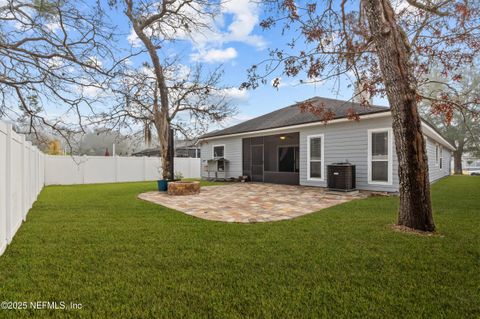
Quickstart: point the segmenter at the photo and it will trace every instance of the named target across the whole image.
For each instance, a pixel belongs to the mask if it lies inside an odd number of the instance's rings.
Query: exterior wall
[[[229,161],[226,168],[225,174],[225,178],[237,177],[242,175],[242,137],[230,137],[225,138],[221,138],[208,141],[201,143],[201,174],[202,178],[208,178],[207,165],[208,167],[207,160],[214,158],[213,157],[213,146],[224,145],[224,158]]]
[[[427,137],[427,152],[429,167],[429,179],[431,183],[437,180],[446,176],[450,175],[451,171],[451,165],[452,153],[450,150],[439,144],[430,138]],[[443,149],[443,164],[441,169],[440,166],[436,161],[435,150],[436,145]]]
[[[395,192],[398,191],[398,174],[397,169],[398,165],[397,158],[394,153],[392,159],[392,185],[377,185],[368,183],[368,129],[391,128],[391,117],[383,117],[374,119],[366,119],[358,121],[351,121],[329,125],[319,124],[321,125],[304,128],[300,130],[300,185],[327,187],[326,173],[328,164],[347,161],[356,166],[356,188],[365,190]],[[323,176],[325,176],[324,181],[311,181],[307,179],[307,136],[316,134],[324,134],[324,158],[325,162]],[[392,149],[395,150],[394,140],[392,136]]]
[[[349,121],[324,125],[320,123],[317,125],[294,129],[277,130],[273,133],[264,133],[248,134],[239,136],[218,138],[202,141],[201,149],[202,159],[202,178],[207,178],[205,166],[207,160],[213,158],[213,145],[225,145],[225,158],[229,160],[229,167],[225,177],[237,177],[242,175],[242,139],[248,137],[299,132],[300,136],[300,185],[326,187],[327,183],[326,177],[323,181],[312,181],[307,179],[307,136],[312,135],[324,134],[324,167],[323,176],[326,176],[327,165],[332,163],[348,161],[356,166],[356,187],[359,189],[376,191],[397,192],[399,188],[398,169],[398,162],[395,150],[395,142],[392,135],[392,185],[368,184],[368,130],[373,129],[392,128],[392,120],[390,116],[371,119],[363,119],[359,121]],[[435,142],[427,136],[427,154],[429,163],[430,181],[434,182],[440,178],[450,175],[451,167],[451,151],[443,146],[443,166],[441,170],[435,162]]]

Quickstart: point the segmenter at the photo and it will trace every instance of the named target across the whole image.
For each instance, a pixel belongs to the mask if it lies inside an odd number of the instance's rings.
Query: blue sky
[[[222,84],[233,88],[229,91],[239,112],[235,117],[226,122],[223,126],[231,125],[239,122],[315,96],[321,96],[340,99],[349,99],[353,92],[351,88],[346,87],[347,81],[340,81],[340,86],[338,90],[338,83],[331,82],[311,84],[299,84],[299,78],[293,79],[282,76],[278,73],[274,75],[268,80],[268,84],[254,90],[242,91],[237,88],[247,79],[247,69],[251,66],[260,62],[268,56],[268,48],[282,48],[289,39],[281,36],[279,28],[264,32],[258,25],[262,18],[262,8],[248,0],[232,0],[224,3],[222,11],[213,26],[215,32],[209,32],[206,36],[193,34],[194,40],[185,39],[177,42],[163,52],[181,54],[183,63],[187,66],[202,62],[207,70],[223,65],[225,73]],[[129,25],[126,17],[119,10],[111,12],[111,21],[119,27],[118,31],[122,34],[120,44],[125,47],[139,43]],[[276,76],[281,76],[281,85],[277,90],[270,83]],[[138,57],[132,61],[133,65],[140,65],[142,61],[150,61],[146,55]],[[375,104],[386,105],[384,100],[374,100]]]

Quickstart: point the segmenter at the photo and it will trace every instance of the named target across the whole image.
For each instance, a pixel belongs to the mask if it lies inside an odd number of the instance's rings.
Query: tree
[[[171,59],[161,57],[162,49],[179,39],[187,37],[194,31],[206,30],[218,9],[218,3],[206,0],[158,1],[143,1],[123,0],[124,13],[130,22],[134,32],[146,50],[150,61],[140,70],[134,70],[125,74],[123,78],[123,86],[116,92],[122,92],[124,108],[120,107],[113,112],[117,119],[125,115],[138,122],[142,123],[147,136],[151,136],[149,128],[154,125],[159,143],[162,162],[162,179],[174,178],[169,173],[169,139],[170,129],[174,124],[173,119],[177,119],[176,127],[184,131],[188,126],[178,122],[178,113],[187,112],[194,122],[201,125],[212,121],[217,122],[223,120],[234,111],[223,94],[225,90],[217,87],[222,73],[218,70],[204,76],[200,67],[188,68],[187,74],[178,77],[182,67],[175,58]],[[111,3],[117,5],[116,0]]]
[[[55,139],[51,141],[50,142],[48,145],[48,154],[51,155],[61,155],[62,153],[61,144],[59,140]]]
[[[116,60],[111,43],[115,41],[114,30],[104,22],[104,14],[100,7],[81,1],[46,0],[24,1],[7,0],[0,3],[0,116],[14,120],[21,116],[23,122],[28,123],[28,133],[32,132],[36,134],[39,128],[55,130],[68,144],[70,135],[84,130],[84,117],[94,113],[99,100],[98,92],[113,76],[113,70],[125,60]]]
[[[192,68],[179,63],[177,59],[164,61],[166,84],[168,89],[169,103],[167,118],[169,125],[187,138],[192,139],[208,130],[210,124],[220,122],[236,112],[227,94],[231,88],[225,87],[220,84],[221,77],[223,73],[219,67],[211,72],[204,72],[202,66],[196,64]],[[158,137],[158,132],[152,134],[152,125],[155,129],[155,114],[160,97],[156,79],[150,66],[146,64],[138,69],[131,69],[121,78],[121,82],[116,92],[118,102],[108,116],[109,120],[126,127],[143,127],[143,132],[146,144],[150,144],[152,139]]]
[[[396,152],[399,164],[400,200],[398,225],[426,231],[433,231],[435,227],[432,214],[427,160],[420,116],[417,107],[418,102],[422,97],[418,89],[417,79],[435,63],[442,66],[442,72],[454,78],[453,72],[458,66],[471,63],[479,50],[479,2],[464,4],[452,0],[440,1],[427,1],[407,0],[394,8],[390,0],[361,0],[359,8],[347,0],[337,1],[312,2],[285,0],[272,1],[271,15],[260,23],[265,30],[279,24],[283,25],[282,32],[292,38],[286,49],[272,49],[269,58],[252,67],[249,71],[249,79],[242,87],[254,88],[261,83],[267,83],[268,77],[276,72],[293,77],[305,72],[310,81],[324,81],[330,79],[346,80],[351,77],[362,86],[362,91],[387,96],[392,113]],[[325,114],[320,110],[313,110],[318,114]],[[363,103],[368,107],[368,100]]]
[[[423,116],[436,126],[448,140],[457,149],[453,152],[454,164],[454,174],[463,174],[462,161],[462,157],[465,152],[476,154],[480,151],[480,116],[476,115],[480,112],[480,105],[476,101],[480,101],[480,72],[474,68],[462,68],[456,72],[462,76],[456,78],[454,81],[443,76],[438,71],[434,70],[427,77],[420,89],[425,97],[421,103],[421,109]],[[444,87],[450,87],[450,94],[445,96]],[[457,107],[450,107],[449,104],[453,104]],[[447,108],[447,112],[443,111]]]

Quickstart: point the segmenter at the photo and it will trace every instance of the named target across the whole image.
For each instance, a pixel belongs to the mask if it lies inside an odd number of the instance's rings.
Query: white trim
[[[443,147],[440,147],[439,152],[439,169],[443,170]]]
[[[288,130],[292,130],[300,128],[315,126],[325,125],[325,123],[321,122],[313,122],[311,123],[307,123],[276,128],[267,129],[244,132],[239,133],[227,134],[216,136],[210,137],[200,138],[198,139],[204,141],[228,137],[234,137],[239,136],[261,134],[280,131]],[[438,133],[422,120],[421,122],[423,133],[427,132],[430,137],[436,141],[440,142],[447,148],[453,151],[457,149]],[[371,114],[362,115],[358,118],[361,120],[380,118],[391,116],[390,110]],[[326,125],[351,121],[353,121],[347,118],[341,118],[328,121]]]
[[[308,135],[307,138],[307,181],[317,181],[321,182],[325,181],[325,162],[324,145],[325,141],[324,134],[317,134],[315,135]],[[313,177],[315,178],[310,177],[310,161],[311,163],[310,156],[310,140],[313,138],[321,138],[321,178],[319,178]]]
[[[223,158],[225,158],[226,145],[224,144],[219,144],[215,145],[212,145],[212,158],[216,158],[214,152],[214,148],[217,147],[223,147]],[[219,171],[218,166],[218,161],[216,161],[216,171],[219,172],[225,172],[225,165],[224,163],[224,167],[223,171]]]
[[[457,149],[444,138],[427,124],[422,120],[422,129],[425,134],[433,139],[434,141],[439,142],[444,146],[449,149],[454,151]]]
[[[230,137],[242,136],[247,135],[261,134],[279,131],[288,130],[292,130],[305,127],[318,126],[323,126],[336,123],[348,122],[352,122],[353,120],[346,118],[341,118],[339,119],[335,119],[327,122],[327,124],[318,121],[316,122],[293,125],[276,128],[259,130],[237,133],[220,135],[211,137],[200,138],[198,139],[204,141],[223,138]],[[372,114],[362,115],[361,114],[360,119],[367,119],[380,118],[384,117],[391,116],[390,110]]]
[[[367,129],[368,139],[367,153],[368,179],[368,184],[373,185],[393,185],[393,137],[392,128],[381,128],[377,129]],[[376,181],[372,181],[372,133],[378,132],[387,132],[388,134],[388,177],[388,181],[386,182]]]
[[[215,158],[214,148],[217,147],[223,147],[223,158],[225,158],[225,153],[226,145],[224,144],[219,144],[215,145],[212,145],[212,158]]]
[[[440,150],[440,144],[438,143],[433,144],[435,145],[435,150],[434,148],[435,155],[434,153],[435,157],[435,165],[438,166],[439,166]]]

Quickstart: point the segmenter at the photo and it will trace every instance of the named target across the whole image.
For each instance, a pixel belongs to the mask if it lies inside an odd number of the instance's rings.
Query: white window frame
[[[324,157],[325,157],[324,149],[325,139],[324,134],[317,134],[315,135],[311,135],[307,136],[307,181],[316,181],[321,182],[325,181],[325,161]],[[310,177],[310,164],[311,162],[310,157],[311,159],[310,152],[310,140],[314,138],[321,138],[321,178],[315,177]]]
[[[225,157],[225,151],[226,149],[225,144],[219,144],[217,145],[212,145],[212,158],[216,159],[214,158],[216,158],[214,152],[214,148],[217,147],[223,147],[224,152],[223,157],[224,159]]]
[[[439,157],[439,168],[442,169],[443,169],[443,148],[442,146],[438,147],[440,148],[439,153],[440,154]]]
[[[436,143],[435,146],[435,162],[436,166],[439,166],[439,151],[440,153],[439,149],[440,147],[438,143]]]
[[[392,128],[381,128],[377,129],[370,129],[367,131],[368,137],[367,159],[368,171],[368,184],[375,185],[392,185],[393,181],[393,139]],[[382,181],[376,181],[372,180],[372,133],[380,133],[382,132],[387,132],[388,148],[388,169],[387,176],[388,180],[386,182]]]
[[[212,145],[212,158],[216,159],[214,152],[214,148],[217,147],[223,147],[223,158],[225,158],[225,154],[226,148],[225,144],[218,144],[216,145]],[[223,171],[219,171],[218,168],[218,160],[216,163],[217,168],[216,166],[216,171],[219,172],[225,172],[225,166]]]

